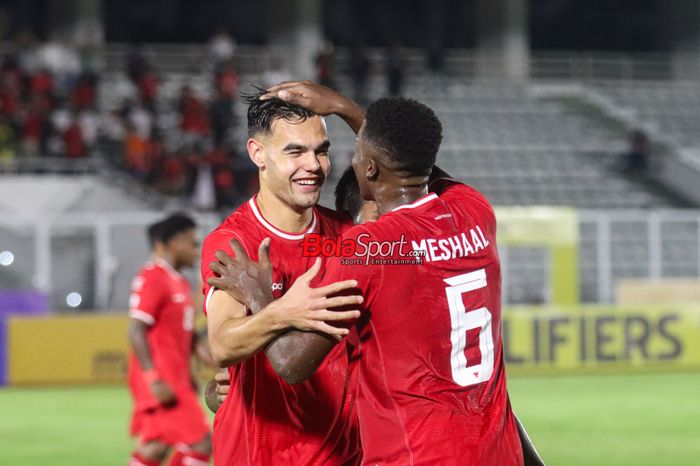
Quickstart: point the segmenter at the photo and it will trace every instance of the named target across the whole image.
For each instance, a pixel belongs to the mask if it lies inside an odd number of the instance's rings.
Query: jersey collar
[[[274,234],[279,237],[288,240],[301,240],[308,234],[313,232],[316,227],[317,219],[315,209],[312,209],[312,219],[310,225],[307,230],[301,233],[291,233],[283,231],[275,227],[264,218],[257,205],[256,195],[249,200],[249,205],[254,215],[261,225]]]
[[[428,193],[427,195],[423,196],[412,203],[403,205],[391,210],[394,212],[403,209],[413,209],[419,207],[432,201],[439,198],[435,193]]]
[[[169,262],[161,258],[156,258],[154,261],[155,264],[166,270],[166,271],[172,278],[176,279],[180,279],[183,275],[175,269],[172,266]]]

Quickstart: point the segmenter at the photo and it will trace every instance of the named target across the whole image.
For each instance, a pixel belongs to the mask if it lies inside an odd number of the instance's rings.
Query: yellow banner
[[[658,308],[618,308],[610,306],[544,307],[512,307],[504,310],[503,329],[504,358],[509,372],[564,372],[648,369],[686,370],[700,367],[700,306],[683,305]],[[66,317],[10,318],[7,327],[10,384],[29,384],[122,382],[125,377],[129,347],[126,333],[128,322],[127,315],[85,316]],[[212,370],[194,365],[195,371],[202,381],[210,378]]]
[[[106,382],[121,382],[125,378],[128,350],[127,332],[128,320],[127,315],[111,316],[58,316],[31,318],[9,318],[7,331],[9,360],[8,380],[10,384]]]
[[[668,306],[661,308],[620,308],[600,306],[584,306],[569,308],[509,308],[504,312],[503,327],[504,355],[508,369],[516,372],[520,369],[562,371],[650,368],[700,368],[700,306]]]
[[[7,321],[8,379],[9,384],[100,383],[124,383],[126,376],[129,348],[127,333],[129,319],[125,312],[121,314],[105,315],[57,316],[33,317],[12,317]],[[213,377],[214,370],[195,360],[192,368],[195,378],[201,382],[207,381]]]

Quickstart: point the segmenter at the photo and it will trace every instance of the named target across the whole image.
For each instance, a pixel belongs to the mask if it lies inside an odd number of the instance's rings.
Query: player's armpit
[[[260,312],[247,317],[245,306],[235,300],[225,292],[215,290],[207,306],[208,312],[207,323],[210,351],[214,360],[219,367],[225,367],[236,364],[251,357],[266,346],[271,340],[282,333],[288,328],[277,321],[274,313]]]
[[[292,330],[276,338],[268,347],[265,352],[268,359],[275,372],[286,381],[291,384],[299,383],[310,378],[337,342],[334,337],[321,333]]]

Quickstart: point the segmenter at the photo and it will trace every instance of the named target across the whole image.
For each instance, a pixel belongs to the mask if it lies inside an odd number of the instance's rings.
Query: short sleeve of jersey
[[[201,264],[202,290],[205,297],[203,306],[203,310],[206,316],[208,300],[215,289],[207,283],[207,279],[215,277],[215,273],[209,267],[210,263],[217,260],[214,254],[220,249],[233,257],[235,255],[230,245],[231,239],[237,239],[242,245],[247,254],[250,256],[250,252],[246,245],[235,231],[231,230],[217,230],[208,235],[203,243],[202,250]]]
[[[129,316],[140,320],[149,325],[154,325],[157,321],[166,298],[169,294],[168,290],[168,286],[162,274],[155,268],[150,268],[142,271],[132,282],[132,286],[129,304]]]

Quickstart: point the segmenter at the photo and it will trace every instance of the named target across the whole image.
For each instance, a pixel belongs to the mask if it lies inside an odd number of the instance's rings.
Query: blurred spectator
[[[79,76],[74,90],[72,94],[72,101],[74,106],[79,110],[86,110],[94,107],[95,103],[96,89],[96,76],[92,74],[84,73]]]
[[[127,122],[124,144],[124,160],[127,170],[133,175],[141,179],[145,179],[151,168],[149,157],[149,145],[148,141],[137,129],[133,123]]]
[[[394,43],[387,52],[386,61],[386,67],[388,90],[389,95],[394,96],[400,96],[402,92],[404,73],[404,62],[401,49],[398,43]]]
[[[183,86],[180,97],[178,107],[180,112],[181,122],[181,128],[185,137],[185,144],[195,144],[199,143],[201,139],[209,133],[210,127],[209,117],[205,105],[195,95],[190,86]]]
[[[87,149],[90,150],[94,148],[97,141],[99,126],[99,118],[97,114],[91,110],[88,109],[80,111],[77,116],[77,123],[80,128],[84,143]]]
[[[55,83],[52,75],[47,68],[41,68],[37,73],[32,76],[31,81],[30,90],[32,94],[45,95],[43,96],[51,95],[53,92]]]
[[[218,30],[216,34],[209,40],[209,53],[212,58],[216,70],[225,63],[231,62],[235,54],[236,44],[232,37],[231,37],[224,28]]]
[[[36,94],[32,96],[26,112],[23,119],[22,144],[22,153],[26,156],[32,157],[41,155],[45,153],[48,138],[51,131],[51,126],[47,116],[50,114],[50,105],[47,97]]]
[[[210,109],[211,126],[214,145],[218,147],[222,145],[226,141],[228,132],[233,122],[233,99],[224,94],[219,90],[215,99],[211,104]]]
[[[237,93],[239,84],[239,77],[231,61],[229,61],[222,64],[221,68],[216,72],[215,85],[216,90],[226,97],[232,100],[234,99]]]
[[[158,93],[158,79],[154,71],[151,66],[147,65],[141,70],[140,74],[135,83],[138,90],[142,105],[151,112],[155,112],[155,106]]]
[[[430,39],[427,49],[427,64],[429,72],[434,75],[439,75],[443,72],[444,66],[444,50],[440,43],[439,39],[434,37]]]
[[[140,45],[133,45],[130,49],[127,58],[127,73],[132,82],[136,85],[143,74],[149,66],[148,61]]]
[[[216,190],[211,166],[204,161],[202,161],[196,165],[196,175],[192,192],[191,201],[193,206],[199,209],[206,210],[210,210],[216,207]]]
[[[55,81],[51,78],[51,85],[62,96],[67,95],[74,85],[81,71],[81,65],[80,58],[74,47],[67,43],[55,42],[47,42],[38,50],[39,60],[39,65],[45,73],[49,73],[55,77]]]
[[[361,105],[367,104],[367,96],[366,92],[368,79],[370,70],[370,64],[365,47],[361,44],[357,44],[351,49],[350,62],[350,67],[349,74],[350,74],[353,86],[353,95],[356,102]]]
[[[15,132],[11,123],[7,117],[0,115],[0,160],[10,160],[14,158],[15,154]]]
[[[317,79],[319,83],[328,87],[334,87],[333,73],[334,51],[333,44],[327,40],[323,40],[320,46],[316,59],[316,63]]]
[[[645,175],[648,171],[651,147],[650,142],[647,136],[643,131],[637,130],[632,132],[630,139],[630,146],[627,154],[625,154],[623,163],[624,163],[623,169],[627,174],[636,175]]]
[[[62,135],[66,156],[70,158],[75,158],[84,157],[87,153],[85,142],[81,128],[77,118],[73,117],[71,122]]]
[[[151,134],[153,127],[153,116],[150,111],[149,111],[140,104],[135,105],[127,108],[126,112],[129,122],[133,124],[134,128],[143,139],[148,139]]]

